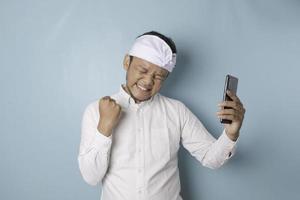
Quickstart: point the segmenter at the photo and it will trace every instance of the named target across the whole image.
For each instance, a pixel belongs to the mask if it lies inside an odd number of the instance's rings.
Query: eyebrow
[[[138,65],[136,66],[144,69],[147,69],[142,65]]]
[[[163,74],[163,72],[159,72],[156,74],[163,77],[167,76]]]

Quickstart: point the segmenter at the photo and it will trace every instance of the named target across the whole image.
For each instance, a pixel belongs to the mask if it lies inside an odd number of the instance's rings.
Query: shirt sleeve
[[[216,140],[206,129],[197,117],[184,105],[181,111],[181,139],[183,147],[189,151],[191,155],[195,157],[203,166],[213,169],[216,169],[222,166],[230,158],[234,155],[236,147],[236,141],[232,141],[227,135],[224,129],[220,137]]]
[[[83,178],[88,184],[93,185],[97,185],[98,182],[102,180],[106,173],[109,163],[110,152],[112,140],[111,136],[108,137],[99,132],[97,128],[99,116],[98,118],[99,114],[94,111],[92,105],[89,105],[86,109],[83,115],[81,130],[81,138],[78,158],[78,162],[80,171]]]

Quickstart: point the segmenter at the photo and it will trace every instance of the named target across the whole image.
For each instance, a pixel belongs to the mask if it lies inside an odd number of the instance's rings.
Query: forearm
[[[220,167],[228,161],[235,153],[236,145],[235,147],[235,142],[231,140],[226,133],[226,131],[223,131],[222,135],[219,137],[220,138],[213,143],[212,143],[210,147],[201,161],[203,165],[212,169],[216,169]]]
[[[94,149],[89,152],[83,155],[79,155],[78,158],[79,167],[83,178],[88,184],[93,185],[97,185],[98,182],[102,181],[102,180],[106,173],[108,167],[109,161],[108,157],[97,152]]]
[[[78,156],[78,162],[81,174],[82,174],[83,178],[87,183],[91,185],[96,185],[100,180],[101,182],[106,173],[109,165],[110,149],[111,143],[111,139],[108,137],[101,135],[100,136],[101,132],[96,134],[100,134],[95,137],[95,140],[93,144],[88,148],[81,147],[81,150]]]

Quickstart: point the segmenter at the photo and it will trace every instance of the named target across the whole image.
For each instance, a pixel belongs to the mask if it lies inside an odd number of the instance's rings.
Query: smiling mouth
[[[141,90],[145,92],[148,92],[152,90],[150,89],[148,89],[140,85],[136,84],[137,87]]]

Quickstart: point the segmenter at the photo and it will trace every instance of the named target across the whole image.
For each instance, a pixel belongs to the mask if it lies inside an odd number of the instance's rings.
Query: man
[[[123,64],[126,71],[126,84],[122,85],[119,92],[111,96],[106,96],[97,101],[90,104],[86,109],[83,116],[80,149],[78,159],[80,171],[85,181],[91,185],[95,185],[99,182],[103,183],[101,200],[181,200],[177,152],[181,142],[183,146],[204,166],[214,169],[224,164],[234,153],[236,141],[239,136],[239,132],[244,116],[245,110],[238,97],[233,94],[227,93],[233,100],[220,103],[220,110],[217,114],[219,118],[232,120],[232,124],[226,124],[223,132],[217,140],[209,133],[195,115],[180,101],[166,97],[158,93],[168,75],[176,65],[176,47],[172,40],[157,32],[152,31],[137,37],[129,53],[125,56]],[[225,105],[231,109],[224,109]]]

